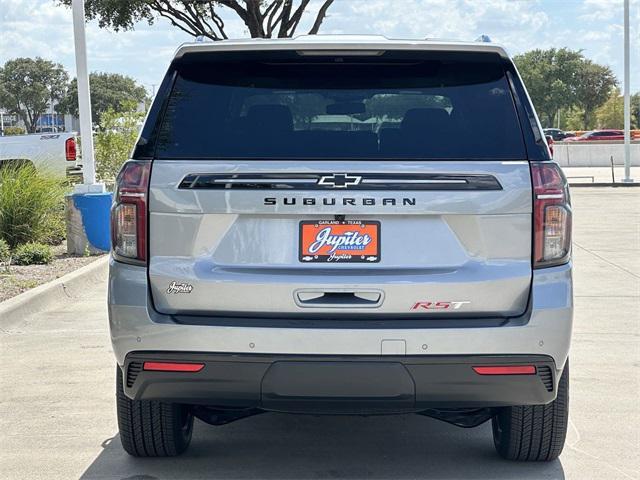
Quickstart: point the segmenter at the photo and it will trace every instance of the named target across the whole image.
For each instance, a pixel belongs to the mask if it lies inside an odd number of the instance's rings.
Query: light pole
[[[89,80],[87,64],[84,4],[84,0],[73,0],[72,5],[76,65],[77,75],[78,97],[81,143],[83,167],[84,187],[76,187],[76,192],[99,192],[104,190],[104,185],[97,186],[95,177],[94,154]]]
[[[630,27],[629,23],[630,17],[630,0],[624,0],[624,159],[625,173],[623,182],[628,183],[634,182],[630,176],[631,172],[630,126],[631,116],[630,93]]]
[[[78,91],[78,99],[84,183],[75,185],[73,194],[66,196],[67,251],[71,254],[101,253],[110,249],[109,223],[110,211],[112,200],[112,194],[105,192],[104,184],[96,184],[90,94],[87,59],[85,29],[84,0],[73,0],[72,7]]]

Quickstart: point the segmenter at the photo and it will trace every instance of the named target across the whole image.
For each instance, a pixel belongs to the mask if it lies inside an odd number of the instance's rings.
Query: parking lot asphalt
[[[264,414],[217,428],[197,422],[191,447],[183,456],[171,459],[134,459],[123,452],[117,432],[114,402],[115,365],[108,338],[105,301],[106,283],[92,288],[82,300],[70,301],[4,329],[0,321],[0,479],[111,479],[134,480],[222,478],[229,479],[395,478],[464,479],[640,479],[640,189],[595,188],[574,190],[575,325],[571,358],[570,428],[565,449],[558,462],[529,464],[501,461],[494,452],[489,423],[475,429],[462,429],[418,415],[382,417],[325,417]]]

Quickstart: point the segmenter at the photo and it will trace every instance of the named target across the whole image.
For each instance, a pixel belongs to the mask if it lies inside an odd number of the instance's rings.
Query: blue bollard
[[[92,252],[100,251],[104,252],[110,250],[110,211],[113,193],[85,193],[85,194],[72,194],[72,202],[67,202],[69,207],[71,203],[74,209],[80,214],[83,232],[89,247]],[[76,241],[76,246],[73,250],[78,250],[83,241]],[[70,244],[67,249],[72,250]]]

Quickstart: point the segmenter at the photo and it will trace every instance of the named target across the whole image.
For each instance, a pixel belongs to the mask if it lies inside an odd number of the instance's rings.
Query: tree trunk
[[[265,36],[263,29],[263,18],[260,9],[260,2],[247,2],[246,9],[247,13],[246,15],[245,24],[249,30],[250,36],[253,38],[264,38]]]
[[[33,115],[27,111],[20,111],[19,114],[25,126],[27,133],[35,133],[35,129],[37,120],[37,116]]]
[[[591,113],[592,113],[589,109],[585,108],[584,110],[583,119],[583,125],[584,129],[589,130],[591,127]]]

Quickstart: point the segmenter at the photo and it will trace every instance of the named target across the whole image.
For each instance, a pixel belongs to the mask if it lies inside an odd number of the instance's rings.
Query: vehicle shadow
[[[191,448],[179,458],[159,459],[141,459],[128,456],[122,449],[118,435],[103,442],[103,450],[82,475],[82,479],[158,480],[163,479],[319,479],[323,478],[336,479],[409,479],[565,479],[560,461],[548,463],[521,463],[502,460],[495,453],[492,443],[490,422],[474,429],[461,429],[439,421],[415,415],[372,417],[309,416],[268,413],[219,427],[211,427],[196,420]]]

